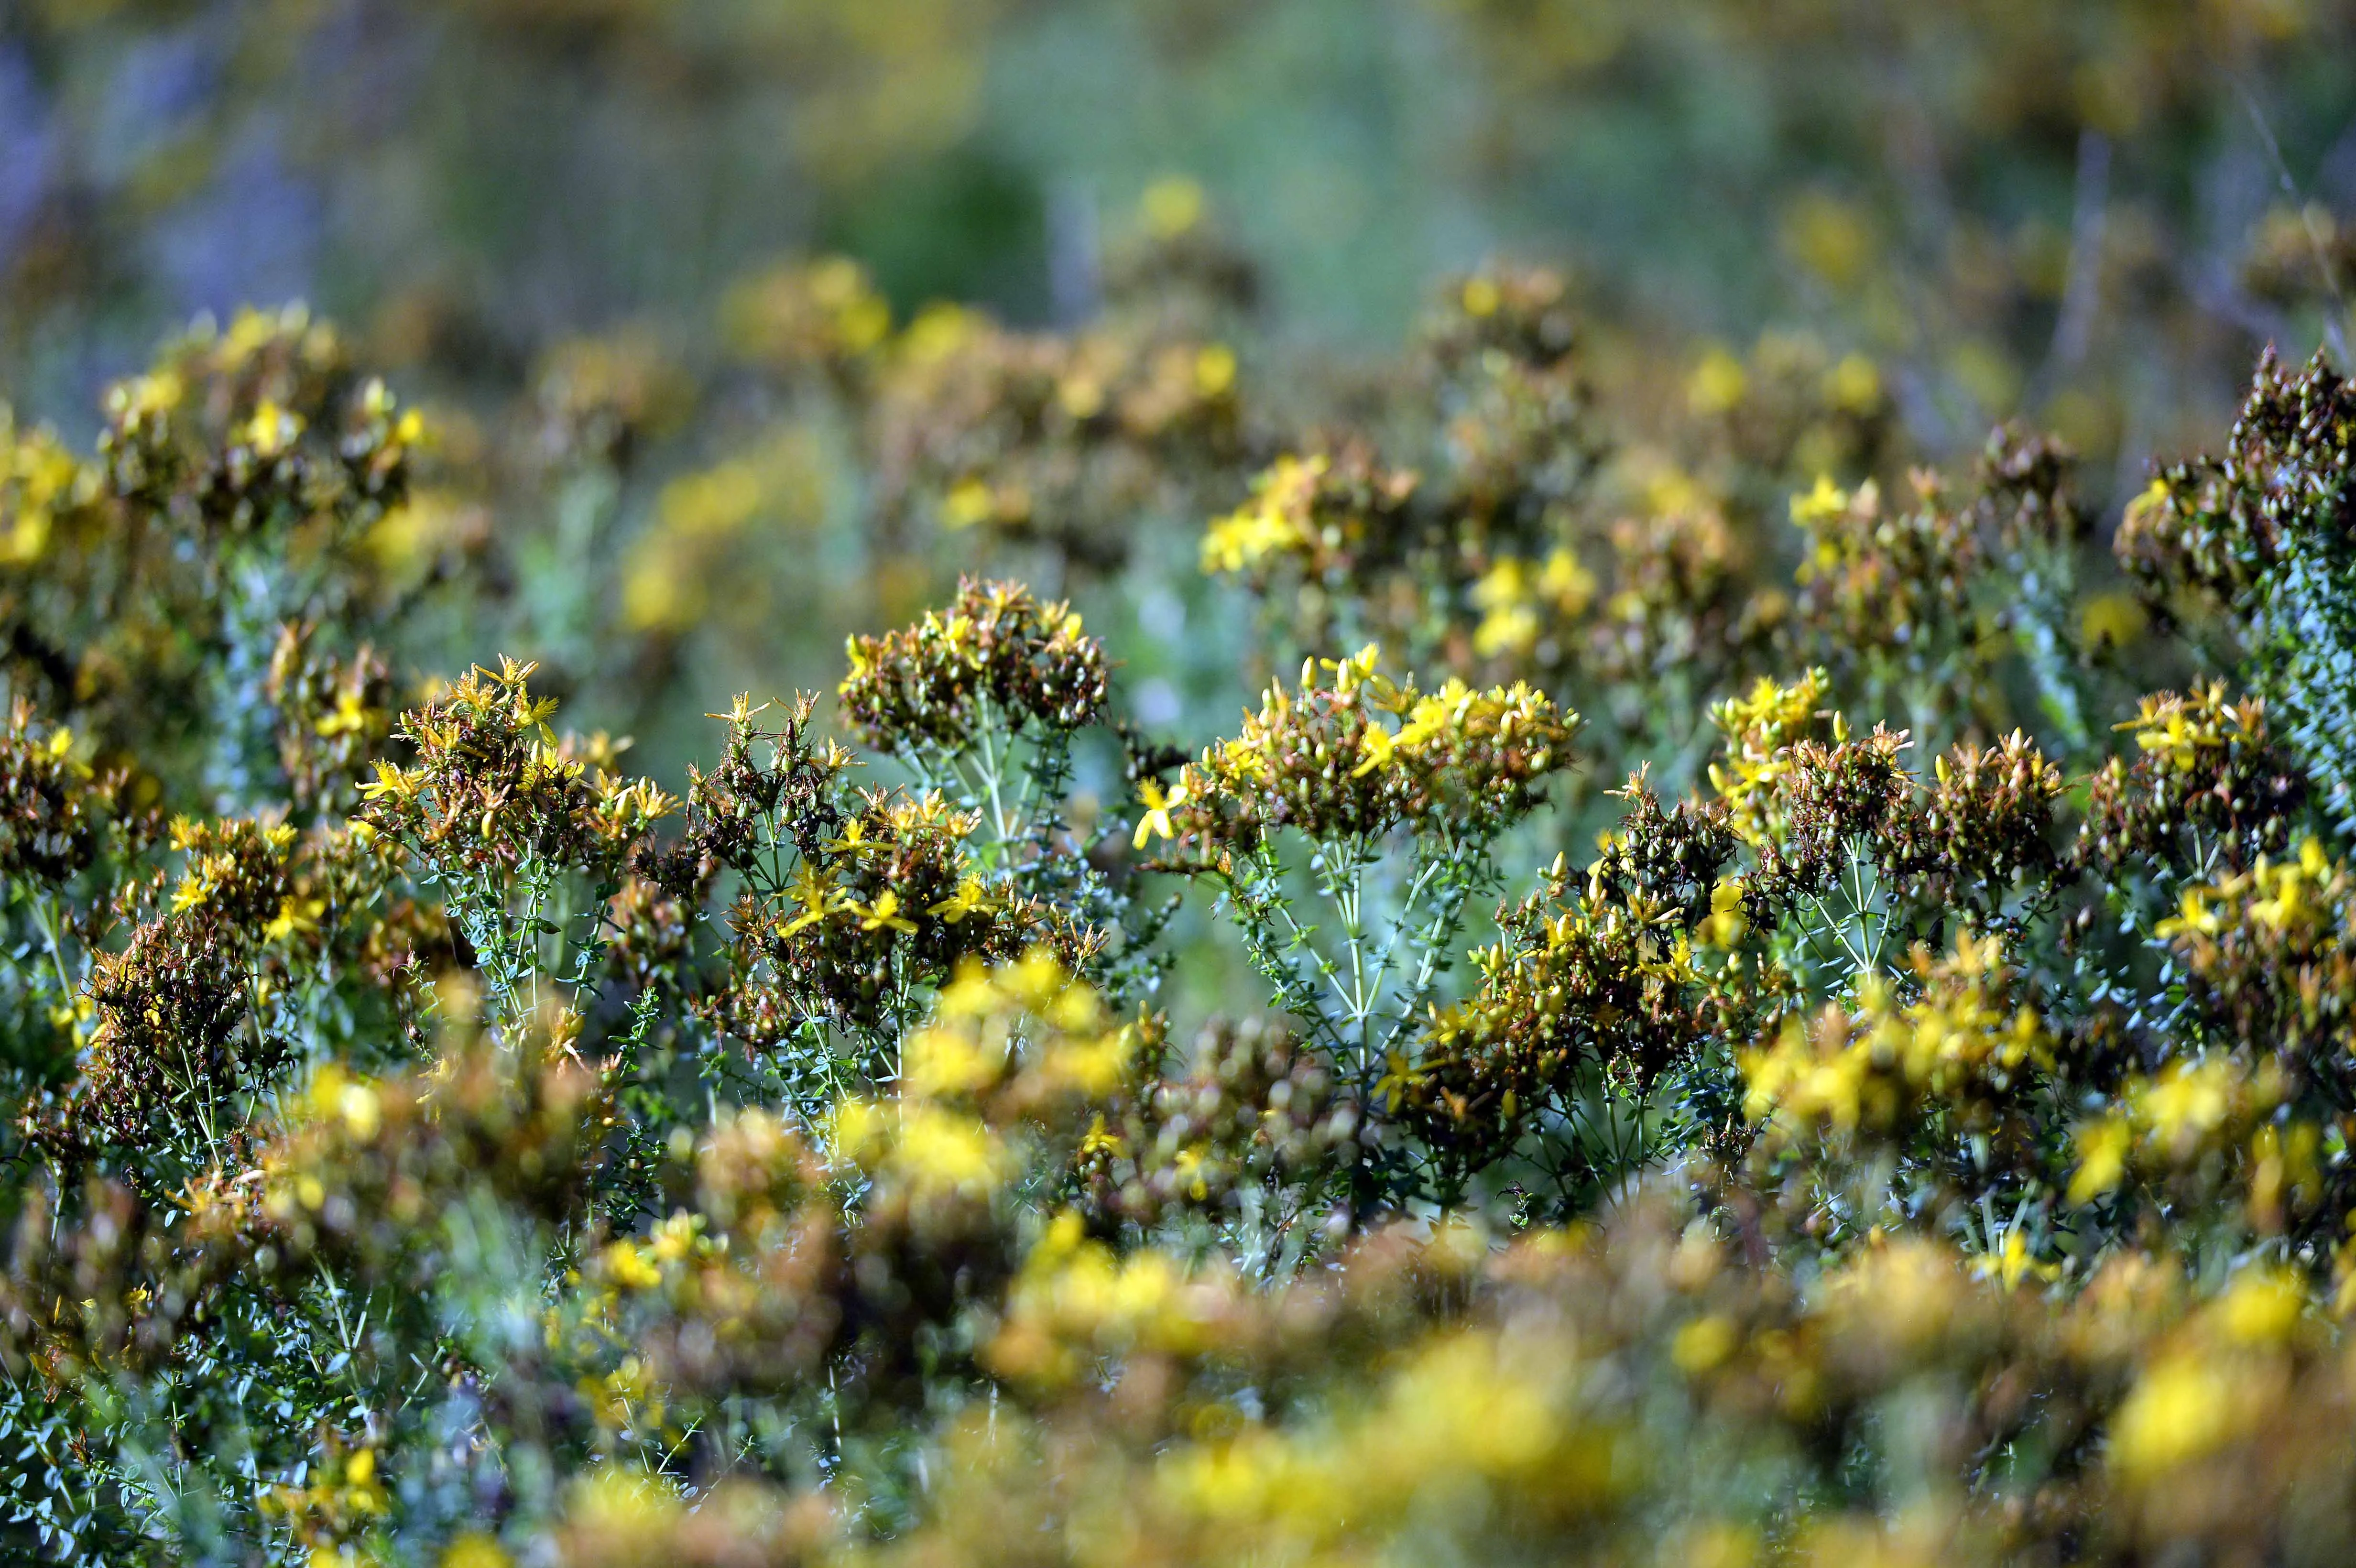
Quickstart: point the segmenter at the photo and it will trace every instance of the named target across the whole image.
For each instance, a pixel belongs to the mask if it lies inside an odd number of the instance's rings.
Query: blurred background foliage
[[[84,446],[102,388],[187,320],[301,298],[435,421],[439,466],[377,541],[387,567],[463,582],[402,632],[410,664],[449,670],[503,648],[537,656],[571,713],[636,733],[665,763],[733,688],[830,685],[846,632],[899,622],[969,568],[1016,566],[1117,634],[1142,718],[1199,735],[1234,714],[1241,605],[1192,570],[1200,524],[1243,500],[1243,477],[1320,421],[1366,408],[1440,277],[1504,254],[1565,269],[1606,439],[1642,453],[1628,429],[1733,410],[1776,380],[1835,378],[1893,430],[1879,457],[1954,458],[2017,413],[2056,431],[2087,460],[2081,485],[2106,527],[2153,460],[2215,439],[2265,341],[2294,359],[2344,333],[2356,265],[2356,5],[2330,0],[14,0],[0,28],[0,379],[23,426],[45,420]],[[953,300],[1017,332],[1097,332],[1081,358],[1182,338],[1241,389],[1228,443],[1173,489],[1162,435],[1121,483],[1093,468],[1065,492],[984,503],[971,454],[931,463],[947,391],[910,372],[981,319],[920,311]],[[815,355],[774,338],[799,281],[771,269],[819,254],[851,258],[850,338]],[[1772,481],[1869,477],[1877,453],[1800,433]],[[891,346],[890,389],[813,386],[812,364],[855,356],[915,321]],[[1184,320],[1136,248],[1158,242],[1212,286]],[[1001,503],[1055,512],[1045,528],[963,528]],[[1117,546],[1074,549],[1074,517],[1094,507]],[[1051,368],[1067,409],[1097,372]]]

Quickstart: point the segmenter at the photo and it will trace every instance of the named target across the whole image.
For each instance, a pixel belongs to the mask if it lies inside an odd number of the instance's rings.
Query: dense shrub
[[[1499,267],[1448,283],[1401,366],[1285,410],[1237,325],[1235,268],[1192,219],[1139,244],[1134,298],[1081,333],[1020,335],[946,308],[901,323],[848,261],[766,274],[729,307],[737,344],[879,476],[878,513],[1090,592],[1168,560],[1151,518],[1197,517],[1179,552],[1235,594],[1258,700],[1190,750],[1136,712],[1120,655],[1071,605],[982,575],[899,628],[851,638],[837,690],[712,715],[710,768],[637,777],[626,740],[570,731],[535,663],[413,667],[491,614],[434,431],[300,312],[198,328],[110,395],[95,450],[0,425],[0,643],[16,706],[0,747],[10,1248],[0,1292],[0,1418],[13,1552],[112,1563],[2169,1562],[2336,1562],[2356,1517],[2346,1318],[2356,1273],[2356,880],[2348,869],[2350,391],[2329,365],[2263,365],[2223,455],[2164,468],[2103,548],[2062,442],[2008,426],[1952,473],[1919,463],[1869,362],[1733,373],[1666,411],[1585,356],[1577,291],[1551,272]],[[755,533],[789,421],[671,489],[619,592],[642,629],[694,620],[693,582]],[[669,399],[662,366],[608,343],[553,364],[541,386],[541,496],[613,477]],[[600,608],[579,585],[502,628],[549,635],[575,679],[599,657]]]

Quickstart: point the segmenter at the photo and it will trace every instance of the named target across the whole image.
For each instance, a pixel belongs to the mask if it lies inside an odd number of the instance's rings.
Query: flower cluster
[[[1961,744],[1933,760],[1933,780],[1919,811],[1901,817],[1889,859],[1901,875],[1916,880],[1932,904],[1953,909],[1984,926],[2000,919],[2009,900],[2023,893],[2032,904],[2049,898],[2062,860],[2057,842],[2058,806],[2068,786],[2062,773],[2018,729],[1992,746]]]
[[[1203,270],[1187,261],[1208,259],[1187,237],[1201,229],[1194,221],[1145,237],[1125,264],[1139,284],[1178,283],[1132,303],[1119,300],[1101,323],[1069,334],[1016,333],[961,306],[935,305],[919,314],[886,347],[865,418],[866,434],[894,515],[923,502],[946,529],[1014,542],[1044,544],[1085,570],[1112,571],[1130,554],[1129,523],[1138,513],[1173,511],[1210,487],[1246,451],[1240,365],[1220,331],[1229,301],[1213,297],[1210,311],[1154,308]]]
[[[539,1062],[509,1061],[467,1038],[463,1018],[454,1017],[448,1053],[434,1072],[367,1079],[329,1065],[314,1074],[293,1104],[286,1126],[251,1163],[257,1193],[252,1221],[265,1268],[324,1258],[356,1283],[382,1282],[415,1290],[446,1264],[453,1238],[435,1234],[425,1221],[477,1190],[552,1222],[585,1214],[596,1173],[607,1156],[615,1106],[595,1073],[541,1046]]]
[[[1724,755],[1708,769],[1727,827],[1754,859],[1738,892],[1744,920],[1767,927],[1800,916],[1810,948],[1830,938],[1854,971],[1877,967],[1899,925],[1912,920],[1921,937],[1944,944],[1947,923],[2016,933],[2051,910],[2072,879],[2062,847],[2061,807],[2069,784],[2059,767],[2019,731],[1987,747],[1961,742],[1933,760],[1928,780],[1905,765],[1911,739],[1879,725],[1870,736],[1851,737],[1844,716],[1814,707],[1827,677],[1818,669],[1789,688],[1763,678],[1749,698],[1721,704],[1713,714],[1723,737]]]
[[[1722,346],[1705,349],[1688,375],[1684,390],[1688,409],[1740,469],[1799,476],[1878,473],[1899,439],[1897,411],[1882,368],[1862,352],[1838,353],[1813,333],[1772,329],[1762,334],[1748,352],[1740,356]]]
[[[2129,568],[2156,584],[2188,587],[2232,603],[2247,597],[2314,529],[2319,519],[2333,518],[2343,503],[2356,443],[2356,392],[2320,358],[2295,376],[2284,370],[2270,349],[2260,360],[2247,401],[2222,456],[2168,466],[2126,510],[2115,541],[2119,557]]]
[[[1826,706],[1830,678],[1825,670],[1812,668],[1790,687],[1762,676],[1745,697],[1726,699],[1712,709],[1711,718],[1721,737],[1725,762],[1710,763],[1709,777],[1716,793],[1728,807],[1732,827],[1747,842],[1760,843],[1781,824],[1775,806],[1779,782],[1790,772],[1790,750],[1803,741],[1833,737],[1836,731],[1833,717]]]
[[[2323,304],[2339,292],[2341,280],[2356,273],[2356,226],[2338,219],[2321,203],[2310,202],[2301,207],[2278,206],[2269,211],[2253,234],[2239,264],[2241,283],[2255,297],[2284,306]]]
[[[193,1128],[210,1147],[243,1130],[238,1097],[258,1093],[272,1072],[286,1063],[287,1045],[269,1039],[251,1019],[251,998],[241,957],[220,924],[203,920],[168,919],[139,927],[123,953],[100,956],[87,984],[97,1023],[80,1080],[59,1121],[70,1147],[161,1149]]]
[[[557,706],[553,699],[533,698],[527,683],[536,666],[509,659],[496,671],[478,666],[421,709],[404,715],[396,734],[417,752],[414,763],[379,761],[373,779],[360,787],[369,825],[439,863],[510,872],[528,859],[607,875],[624,864],[648,827],[669,813],[676,804],[648,781],[623,779],[600,766],[587,777],[598,746],[574,739],[560,742],[546,722]]]
[[[154,369],[111,390],[100,454],[109,489],[134,504],[221,536],[323,523],[342,533],[365,525],[404,493],[411,457],[426,434],[418,414],[402,411],[380,380],[356,384],[345,350],[331,328],[311,321],[298,305],[273,316],[247,310],[218,334],[200,329],[168,349]]]
[[[1710,1001],[1695,967],[1688,906],[1661,899],[1641,885],[1612,897],[1597,875],[1584,893],[1574,893],[1558,868],[1547,898],[1532,898],[1501,916],[1501,941],[1472,955],[1479,985],[1472,998],[1434,1014],[1412,1062],[1401,1062],[1386,1083],[1391,1109],[1424,1127],[1432,1144],[1464,1169],[1479,1168],[1512,1149],[1533,1121],[1547,1115],[1577,1115],[1579,1095],[1604,1083],[1642,1101],[1672,1068],[1690,1060],[1713,1034]],[[1554,1171],[1556,1180],[1580,1185],[1623,1175],[1626,1166],[1582,1149],[1585,1168]]]
[[[1284,456],[1253,479],[1251,499],[1210,524],[1200,549],[1205,571],[1268,577],[1287,566],[1312,581],[1351,571],[1363,549],[1394,548],[1402,530],[1400,515],[1417,488],[1413,473],[1383,469],[1362,447],[1339,453]]]
[[[1595,581],[1579,552],[1575,514],[1592,488],[1600,446],[1581,372],[1567,281],[1556,272],[1494,267],[1445,284],[1421,331],[1415,357],[1390,390],[1404,443],[1387,432],[1382,450],[1363,436],[1308,433],[1253,480],[1251,499],[1213,522],[1201,545],[1205,571],[1244,577],[1295,649],[1316,652],[1369,635],[1394,643],[1418,663],[1440,662],[1469,676],[1477,662],[1534,672],[1540,648],[1557,664],[1571,641],[1564,634],[1594,597]]]
[[[1540,563],[1510,555],[1501,556],[1472,589],[1472,603],[1483,613],[1472,635],[1472,651],[1481,657],[1493,658],[1507,653],[1534,656],[1549,624],[1578,620],[1596,592],[1596,578],[1568,548],[1558,548]],[[1663,552],[1657,560],[1674,560],[1672,552]]]
[[[1779,830],[1761,847],[1754,891],[1774,903],[1822,899],[1859,870],[1859,846],[1875,846],[1877,861],[1889,859],[1879,852],[1905,821],[1912,802],[1913,780],[1902,763],[1909,738],[1879,726],[1869,737],[1847,738],[1837,721],[1833,744],[1801,740],[1777,756],[1773,810]]]
[[[755,874],[780,838],[805,858],[815,854],[822,843],[840,835],[844,815],[838,802],[842,776],[857,759],[833,741],[819,747],[811,736],[815,698],[799,699],[778,730],[763,729],[760,720],[767,706],[755,708],[741,695],[727,716],[721,762],[709,773],[691,764],[683,810],[685,828],[673,844],[640,852],[637,867],[670,895],[684,897],[705,889],[711,877],[723,868],[745,875]]]
[[[789,992],[850,1024],[874,1024],[904,1001],[916,976],[947,976],[967,958],[1012,959],[1035,944],[1051,943],[1076,960],[1092,945],[1090,935],[1059,913],[1000,883],[984,884],[965,845],[978,819],[948,805],[937,795],[869,794],[843,818],[838,834],[802,858],[785,901],[761,943]]]
[[[2311,1200],[2319,1178],[2319,1131],[2313,1123],[2295,1123],[2287,1132],[2269,1125],[2293,1096],[2280,1071],[2270,1061],[2250,1071],[2227,1055],[2173,1061],[2156,1073],[2133,1075],[2123,1083],[2112,1107],[2073,1130],[2077,1163],[2066,1192],[2073,1203],[2110,1197],[2130,1176],[2171,1198],[2216,1202],[2219,1191],[2170,1191],[2179,1179],[2212,1163],[2232,1164],[2246,1151],[2253,1157],[2249,1196],[2276,1209],[2264,1229],[2281,1230],[2279,1206],[2286,1187],[2306,1186]],[[2270,1153],[2276,1168],[2270,1184],[2257,1180]]]
[[[929,612],[919,624],[879,637],[853,637],[849,645],[850,673],[838,690],[846,717],[865,741],[881,749],[964,751],[994,727],[1070,731],[1095,721],[1107,699],[1107,666],[1101,643],[1085,635],[1080,618],[1062,603],[1041,604],[1016,583],[961,581],[955,604],[946,616]]]
[[[1722,507],[1678,475],[1648,485],[1645,502],[1612,523],[1608,539],[1612,565],[1608,591],[1595,593],[1595,611],[1587,620],[1583,651],[1608,691],[1622,690],[1627,683],[1654,684],[1679,694],[1683,704],[1761,648],[1783,617],[1789,600],[1778,590],[1748,592],[1747,552]],[[1575,620],[1585,601],[1576,593],[1556,600],[1555,610]]]
[[[0,547],[9,564],[21,568],[41,560],[59,523],[82,514],[97,499],[98,472],[78,462],[52,432],[45,428],[19,431],[13,413],[0,404],[0,522],[5,526],[5,547]]]
[[[1141,847],[1158,837],[1173,839],[1177,855],[1212,858],[1254,850],[1273,831],[1290,827],[1317,839],[1374,841],[1404,826],[1442,836],[1480,837],[1526,814],[1540,798],[1548,777],[1567,767],[1577,719],[1526,686],[1477,691],[1454,679],[1429,695],[1379,673],[1380,651],[1371,645],[1348,658],[1305,663],[1297,692],[1273,682],[1237,737],[1205,749],[1166,795],[1151,786],[1136,837]]]
[[[1350,1141],[1359,1123],[1355,1109],[1337,1090],[1333,1072],[1309,1045],[1279,1021],[1215,1019],[1203,1028],[1185,1060],[1141,1079],[1082,1147],[1080,1164],[1094,1211],[1149,1225],[1176,1212],[1229,1212],[1268,1187],[1306,1187],[1335,1150]]]
[[[2213,851],[2233,864],[2246,864],[2252,855],[2286,848],[2308,800],[2308,789],[2301,770],[2273,742],[2265,701],[2253,696],[2228,701],[2226,683],[2216,679],[2185,693],[2163,692],[2144,697],[2136,716],[2117,727],[2134,735],[2134,761],[2114,757],[2092,776],[2075,854],[2088,864],[2114,870],[2128,870],[2147,857],[2197,867]]]
[[[2158,926],[2155,934],[2170,943],[2184,964],[2194,1002],[2222,1040],[2254,1051],[2275,1054],[2308,1073],[2334,1078],[2343,1071],[2356,1001],[2356,912],[2348,869],[2309,837],[2296,855],[2272,860],[2261,854],[2247,870],[2184,891],[2179,912]]]
[[[1860,657],[1912,652],[1929,638],[1967,624],[1968,589],[1978,562],[1977,540],[1940,495],[1936,475],[1915,475],[1915,508],[1903,511],[1885,503],[1879,486],[1871,480],[1846,493],[1825,476],[1809,494],[1793,498],[1792,519],[1804,535],[1804,557],[1798,571],[1798,613],[1825,629],[1834,645]]]
[[[6,734],[0,737],[0,875],[14,882],[61,883],[91,865],[114,795],[119,793],[118,781],[94,779],[89,764],[76,757],[76,736],[65,727],[37,734],[30,709],[20,697],[12,708]]]
[[[863,267],[847,257],[829,256],[805,263],[783,265],[736,283],[722,305],[723,335],[734,350],[750,359],[789,371],[808,368],[842,374],[884,343],[893,326],[891,308]]]
[[[561,341],[543,353],[534,370],[531,404],[538,434],[536,457],[552,469],[627,464],[639,446],[680,422],[692,401],[693,390],[678,365],[652,335],[642,330],[627,330]]]
[[[348,811],[357,804],[359,788],[391,736],[394,720],[392,683],[389,665],[373,648],[363,645],[345,658],[320,650],[314,624],[284,625],[272,656],[265,691],[278,717],[277,752],[290,798],[297,808],[322,812]]]
[[[1829,1007],[1815,1020],[1788,1019],[1770,1043],[1744,1056],[1749,1115],[1771,1120],[1786,1135],[1829,1127],[1833,1132],[1897,1129],[1929,1105],[1985,1133],[2001,1118],[2008,1099],[2030,1087],[2035,1068],[2051,1065],[2053,1041],[2035,1009],[2017,997],[2017,979],[2001,962],[1998,942],[1992,937],[1960,940],[1952,955],[1937,960],[1919,947],[1911,959],[1916,1000],[1905,1001],[1890,982],[1872,975],[1860,983],[1854,1008]]]
[[[205,323],[166,347],[150,370],[111,388],[95,454],[80,460],[46,431],[20,432],[0,416],[0,529],[20,574],[0,605],[10,688],[87,736],[101,771],[136,764],[141,803],[200,784],[217,808],[252,811],[282,797],[267,672],[283,626],[336,623],[328,645],[361,642],[402,617],[418,595],[395,592],[381,575],[370,541],[411,501],[413,473],[433,435],[416,411],[403,409],[381,381],[359,374],[337,335],[300,311],[239,314],[225,329]]]

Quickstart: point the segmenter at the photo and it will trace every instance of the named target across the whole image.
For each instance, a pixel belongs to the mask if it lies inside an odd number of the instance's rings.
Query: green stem
[[[80,989],[68,974],[57,928],[58,924],[47,890],[35,889],[33,898],[36,922],[42,934],[60,990],[61,1006],[70,1007]]]

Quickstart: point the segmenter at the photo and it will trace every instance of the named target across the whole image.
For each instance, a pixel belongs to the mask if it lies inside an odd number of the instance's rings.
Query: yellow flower
[[[2017,1225],[2008,1230],[1998,1250],[1974,1259],[1974,1272],[1980,1278],[1995,1278],[2005,1291],[2011,1292],[2026,1276],[2048,1281],[2058,1276],[2058,1265],[2038,1262],[2029,1252],[2026,1238]]]
[[[1012,1178],[1017,1166],[1012,1153],[983,1125],[971,1117],[918,1104],[903,1110],[898,1133],[884,1167],[892,1175],[906,1182],[920,1198],[983,1197]]]
[[[959,923],[968,916],[979,912],[988,912],[989,901],[986,892],[977,879],[969,877],[962,881],[955,893],[929,907],[926,914],[941,918],[948,923],[953,925]]]
[[[969,528],[990,519],[996,511],[995,498],[988,483],[979,477],[968,476],[952,486],[943,500],[941,513],[943,524],[953,530]]]
[[[1683,1326],[1673,1339],[1670,1358],[1679,1371],[1696,1376],[1714,1369],[1732,1355],[1740,1343],[1740,1332],[1730,1320],[1720,1315],[1713,1314],[1695,1318]]]
[[[2148,531],[2173,505],[2173,496],[2169,481],[2164,477],[2156,477],[2125,508],[2121,526],[2131,532]]]
[[[1527,652],[1537,641],[1542,627],[1535,605],[1535,575],[1526,561],[1515,556],[1501,557],[1473,586],[1471,594],[1473,604],[1485,613],[1474,635],[1474,652],[1483,658],[1510,651]]]
[[[617,1285],[631,1290],[653,1290],[662,1284],[660,1272],[634,1244],[626,1241],[616,1241],[608,1245],[602,1255],[607,1275]]]
[[[366,1083],[348,1082],[335,1090],[335,1107],[350,1136],[362,1143],[372,1141],[382,1125],[382,1101],[375,1090]]]
[[[110,409],[132,421],[173,411],[185,395],[185,385],[178,375],[168,370],[135,377],[115,385],[108,399]]]
[[[885,889],[869,907],[852,903],[846,905],[848,912],[860,918],[861,930],[870,932],[884,929],[913,934],[916,930],[915,923],[899,913],[900,905],[897,893]]]
[[[1687,404],[1694,413],[1705,416],[1723,413],[1740,405],[1748,392],[1748,375],[1740,360],[1722,346],[1710,347],[1692,374],[1687,384]]]
[[[362,732],[369,725],[369,710],[359,694],[348,691],[339,694],[335,711],[319,719],[315,727],[317,734],[325,739],[339,734]]]
[[[826,872],[812,863],[805,860],[798,869],[791,891],[803,912],[791,921],[780,923],[777,933],[780,937],[790,938],[803,929],[823,920],[830,913],[848,905],[849,900],[833,887]]]
[[[1233,388],[1237,372],[1237,361],[1233,350],[1221,344],[1211,344],[1201,348],[1194,357],[1194,369],[1196,393],[1205,399],[1215,399],[1224,395]]]
[[[454,1540],[442,1557],[440,1568],[511,1568],[512,1561],[492,1538],[482,1533],[470,1531]]]
[[[325,901],[314,898],[299,900],[290,896],[283,899],[279,912],[264,927],[265,940],[273,943],[286,942],[296,935],[313,933],[318,929],[318,922],[326,908]]]
[[[2272,1346],[2285,1341],[2300,1322],[2306,1307],[2306,1294],[2297,1278],[2286,1272],[2260,1265],[2242,1270],[2213,1307],[2214,1317],[2229,1340],[2245,1346]]]
[[[1696,934],[1711,946],[1730,947],[1742,937],[1747,928],[1747,920],[1742,912],[1743,888],[1740,880],[1726,877],[1718,882],[1712,891],[1709,914]]]
[[[889,841],[867,837],[867,823],[862,818],[853,817],[845,822],[840,837],[825,845],[827,848],[854,857],[872,852],[887,852],[895,847]]]
[[[391,797],[405,801],[413,797],[419,785],[421,775],[412,774],[386,761],[380,760],[375,763],[376,776],[374,780],[359,785],[359,795],[371,801]]]
[[[977,1036],[960,1029],[936,1027],[918,1030],[908,1039],[905,1047],[900,1088],[905,1100],[937,1100],[978,1093],[999,1080],[1006,1065],[1004,1051],[985,1051]]]
[[[175,892],[172,908],[175,913],[183,913],[202,904],[209,898],[215,880],[203,861],[190,874],[184,878]]]
[[[1202,567],[1207,572],[1239,572],[1257,566],[1271,556],[1309,549],[1316,543],[1311,515],[1320,485],[1330,466],[1323,454],[1305,458],[1283,456],[1255,483],[1255,496],[1242,507],[1213,522],[1202,544]]]
[[[1376,724],[1369,724],[1363,732],[1362,741],[1365,757],[1352,773],[1353,777],[1362,777],[1376,769],[1391,765],[1398,751],[1398,735]]]
[[[1390,1113],[1396,1114],[1405,1095],[1419,1086],[1428,1075],[1424,1071],[1415,1066],[1400,1051],[1393,1051],[1387,1055],[1387,1070],[1375,1085],[1375,1093]]]
[[[1851,497],[1835,485],[1829,475],[1820,474],[1812,491],[1804,496],[1796,496],[1791,501],[1790,509],[1793,521],[1801,527],[1812,528],[1838,518],[1848,510]]]
[[[1177,836],[1169,813],[1186,802],[1188,792],[1183,780],[1166,796],[1155,780],[1148,778],[1140,780],[1138,790],[1140,801],[1146,808],[1137,826],[1133,839],[1133,848],[1142,849],[1154,836],[1175,839]]]
[[[1831,368],[1825,377],[1824,390],[1827,400],[1836,408],[1853,413],[1869,413],[1879,402],[1882,389],[1880,373],[1871,359],[1860,355],[1851,353]]]
[[[303,417],[266,399],[260,404],[242,432],[242,438],[257,455],[266,459],[276,457],[291,447],[305,427]]]
[[[1145,189],[1140,200],[1140,212],[1148,229],[1156,239],[1173,240],[1194,228],[1204,216],[1207,203],[1205,189],[1195,179],[1183,176],[1168,176],[1155,181]]]
[[[2147,1481],[2208,1454],[2230,1439],[2238,1422],[2233,1370],[2206,1355],[2189,1350],[2173,1353],[2144,1372],[2112,1423],[2110,1462],[2133,1480]]]
[[[2206,1134],[2220,1125],[2233,1111],[2236,1092],[2242,1085],[2233,1065],[2224,1058],[2213,1058],[2196,1062],[2173,1064],[2137,1094],[2137,1118],[2147,1125],[2159,1143],[2188,1151]]]
[[[2214,935],[2222,929],[2222,920],[2208,901],[2211,890],[2191,887],[2182,893],[2178,916],[2160,921],[2156,928],[2156,934],[2164,940],[2188,933]]]
[[[1537,592],[1553,602],[1565,615],[1576,616],[1584,611],[1591,601],[1597,585],[1595,577],[1571,550],[1558,548],[1547,559],[1539,575]]]
[[[2078,1129],[2075,1137],[2081,1160],[2068,1189],[2068,1200],[2074,1204],[2083,1204],[2116,1188],[2123,1176],[2133,1136],[2131,1126],[2124,1116],[2115,1113]]]

